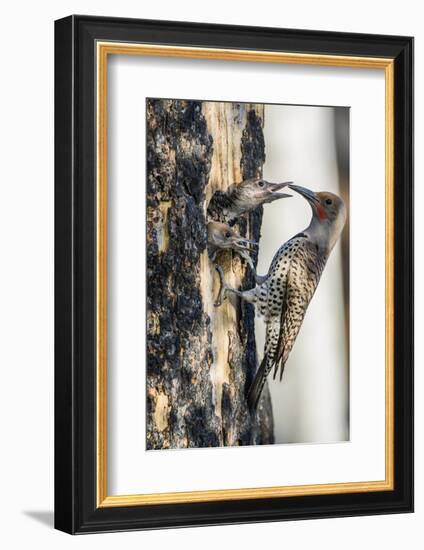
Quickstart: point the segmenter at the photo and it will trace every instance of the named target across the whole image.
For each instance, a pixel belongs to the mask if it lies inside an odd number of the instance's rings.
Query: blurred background
[[[271,394],[274,419],[276,443],[297,443],[345,441],[349,439],[349,216],[342,237],[334,248],[325,268],[320,282],[308,309],[300,332],[287,362],[282,382],[268,378]],[[342,196],[349,207],[349,108],[282,105],[265,105],[264,130],[266,153],[263,177],[274,182],[289,180],[315,191],[330,191]],[[293,192],[293,198],[265,205],[259,252],[258,273],[266,273],[274,254],[285,241],[308,226],[311,216],[311,208],[303,198]],[[263,320],[256,318],[256,334],[259,362],[263,354],[265,327]]]

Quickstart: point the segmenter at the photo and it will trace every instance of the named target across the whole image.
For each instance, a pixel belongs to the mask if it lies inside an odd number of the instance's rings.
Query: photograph
[[[304,22],[305,13],[290,27],[285,11],[280,20],[268,9],[268,25],[259,26],[263,10],[245,11],[256,25],[243,25],[243,12],[223,10],[215,23],[187,21],[179,4],[162,19],[69,14],[55,21],[54,74],[55,134],[54,453],[54,527],[71,534],[146,530],[301,520],[407,513],[414,510],[413,335],[413,81],[414,37],[379,30],[377,15],[366,19],[369,28],[357,33],[335,28]],[[34,201],[19,201],[23,208],[33,209]],[[358,11],[358,31],[366,23]],[[32,233],[22,232],[25,244]]]
[[[147,310],[146,359],[146,450],[152,450],[261,445],[329,443],[349,441],[349,203],[350,107],[311,105],[269,104],[190,99],[146,98],[146,290]]]

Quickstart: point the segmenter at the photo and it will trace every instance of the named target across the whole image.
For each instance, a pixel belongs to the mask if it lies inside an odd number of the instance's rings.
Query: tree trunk
[[[266,444],[273,443],[273,423],[270,399],[267,388],[257,414],[251,416],[246,405],[246,393],[255,373],[257,361],[254,328],[254,311],[252,306],[240,303],[238,299],[227,299],[219,309],[213,306],[219,289],[219,279],[207,251],[207,206],[215,191],[224,191],[234,182],[260,175],[265,157],[262,128],[263,120],[263,105],[152,99],[147,102],[147,423],[147,448],[151,449]],[[250,288],[255,284],[245,261],[230,251],[221,251],[216,260],[223,268],[227,282],[234,287]],[[261,208],[238,222],[238,230],[244,235],[259,241],[262,212]]]

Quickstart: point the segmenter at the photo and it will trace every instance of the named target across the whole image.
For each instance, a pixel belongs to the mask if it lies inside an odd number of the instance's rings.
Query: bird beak
[[[245,239],[246,238],[240,238],[239,241],[241,243],[246,243],[251,244],[257,246],[260,244],[257,241]]]
[[[278,198],[290,198],[291,196],[290,194],[284,193],[279,193],[279,190],[284,188],[290,185],[292,182],[288,181],[290,182],[272,183],[268,183],[268,190],[271,194],[271,197],[273,200]]]
[[[259,245],[256,241],[245,239],[241,237],[239,238],[233,238],[232,241],[233,248],[236,250],[243,250],[250,251],[250,248],[245,245],[250,244],[257,246]]]
[[[276,183],[266,182],[266,186],[259,193],[259,198],[265,199],[264,202],[272,202],[275,200],[283,198],[288,198],[292,196],[290,194],[284,193],[279,192],[279,190],[284,188],[288,186],[292,182],[286,182]]]
[[[319,201],[319,200],[314,192],[306,188],[299,186],[291,184],[290,183],[289,188],[295,191],[304,197],[311,205],[312,206],[316,206]]]

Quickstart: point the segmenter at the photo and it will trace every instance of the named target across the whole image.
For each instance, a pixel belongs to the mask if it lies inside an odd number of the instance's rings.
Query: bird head
[[[313,216],[311,223],[311,228],[326,236],[330,251],[336,242],[342,231],[346,220],[347,214],[345,203],[338,195],[330,192],[314,192],[306,188],[291,184],[288,186],[293,190],[297,192],[306,199],[312,208]]]
[[[246,239],[240,235],[232,228],[226,224],[220,222],[212,221],[208,223],[208,243],[213,246],[220,249],[233,249],[238,251],[243,250],[250,250],[248,244],[258,245],[255,241]]]
[[[288,186],[291,182],[274,183],[269,182],[262,178],[253,178],[244,181],[234,187],[233,193],[234,195],[233,199],[240,213],[251,211],[262,204],[272,202],[278,199],[292,197],[288,194],[279,191]]]

